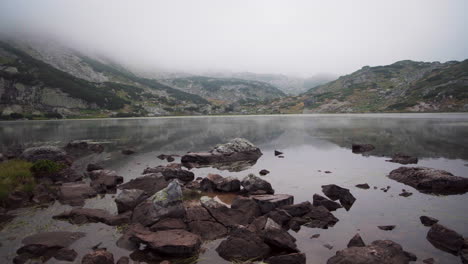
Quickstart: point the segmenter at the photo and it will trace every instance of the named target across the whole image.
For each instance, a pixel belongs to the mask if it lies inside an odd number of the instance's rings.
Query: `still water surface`
[[[72,140],[89,140],[101,142],[106,146],[105,152],[92,158],[102,160],[101,164],[106,168],[115,170],[127,180],[140,176],[145,167],[167,164],[155,157],[160,154],[183,154],[189,151],[203,151],[236,137],[246,138],[259,147],[264,154],[251,168],[238,172],[208,168],[194,169],[195,177],[203,177],[210,173],[218,173],[224,176],[235,176],[241,178],[250,173],[258,174],[261,169],[268,169],[271,173],[263,178],[270,182],[277,193],[293,194],[296,202],[311,201],[314,193],[321,194],[321,184],[336,184],[349,189],[357,199],[350,211],[340,209],[333,213],[340,220],[335,226],[327,230],[302,227],[298,233],[290,231],[297,239],[298,248],[307,255],[307,263],[323,263],[338,250],[343,249],[354,234],[359,233],[367,244],[378,239],[389,239],[401,244],[405,250],[415,253],[419,261],[432,257],[439,263],[461,263],[459,258],[434,248],[425,238],[428,230],[419,221],[420,215],[427,215],[437,218],[444,225],[468,237],[468,194],[445,196],[424,194],[386,177],[390,171],[404,165],[385,162],[394,152],[403,152],[420,158],[418,165],[446,170],[456,175],[468,177],[468,114],[364,114],[360,115],[313,115],[269,116],[119,119],[48,121],[21,121],[0,123],[0,151],[19,145],[26,147],[44,144],[62,146]],[[0,232],[0,263],[9,263],[15,255],[15,250],[20,247],[22,237],[41,231],[64,230],[87,232],[87,236],[70,246],[79,252],[78,260],[99,242],[114,254],[115,259],[132,253],[116,246],[115,242],[121,235],[116,228],[101,224],[71,225],[66,222],[53,220],[51,216],[72,208],[57,202],[47,208],[23,209],[17,211],[18,217]],[[115,213],[116,207],[112,195],[107,195],[87,200],[85,207],[105,209]],[[205,243],[206,251],[200,255],[200,263],[228,263],[220,258],[214,250],[221,240]],[[377,149],[365,155],[351,153],[351,143],[372,143]],[[122,148],[134,148],[138,153],[126,157],[120,153]],[[377,225],[397,225],[393,231],[378,230]],[[368,183],[372,188],[364,191],[353,186],[360,183]],[[285,152],[285,159],[278,159],[273,153],[275,149]],[[414,194],[406,198],[398,195],[403,188]],[[324,248],[324,243],[334,246],[331,250]],[[380,191],[385,186],[391,186],[388,192]],[[320,234],[319,238],[311,239],[312,234]],[[229,203],[229,196],[220,198]]]

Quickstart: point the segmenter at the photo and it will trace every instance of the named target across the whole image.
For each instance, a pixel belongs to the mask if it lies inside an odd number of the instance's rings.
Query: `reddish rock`
[[[83,258],[81,263],[84,264],[114,264],[114,261],[113,254],[109,252],[105,249],[98,249],[94,251],[94,252],[86,254]]]

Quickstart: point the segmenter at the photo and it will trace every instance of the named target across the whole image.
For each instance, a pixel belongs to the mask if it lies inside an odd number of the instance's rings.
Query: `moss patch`
[[[35,185],[35,180],[30,169],[32,167],[32,163],[20,160],[11,160],[6,162],[0,163],[0,201],[2,201],[12,192],[16,190],[31,192]]]

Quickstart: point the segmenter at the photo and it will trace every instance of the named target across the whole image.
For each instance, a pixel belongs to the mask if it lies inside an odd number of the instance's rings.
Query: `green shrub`
[[[40,175],[56,173],[58,172],[65,167],[65,165],[60,163],[55,162],[50,160],[39,160],[35,162],[34,162],[30,169],[34,174],[35,175]]]
[[[35,184],[35,180],[30,170],[32,163],[26,161],[20,160],[11,160],[1,163],[0,164],[0,201],[5,199],[8,195],[10,193],[16,190],[29,191],[33,189]]]

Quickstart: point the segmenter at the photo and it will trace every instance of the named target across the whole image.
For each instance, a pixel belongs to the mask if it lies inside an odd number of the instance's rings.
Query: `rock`
[[[22,191],[17,190],[8,194],[5,203],[6,208],[11,209],[15,209],[23,207],[30,205],[31,195],[32,194]]]
[[[284,228],[287,228],[289,225],[289,223],[293,217],[286,211],[278,208],[264,215],[265,217],[270,218],[280,225]]]
[[[351,247],[337,252],[336,255],[327,260],[327,264],[345,264],[349,263],[358,264],[372,264],[376,263],[385,264],[407,264],[417,259],[414,254],[404,251],[400,245],[390,240],[376,240],[370,245],[363,247]]]
[[[184,217],[185,213],[185,210],[182,204],[182,200],[183,196],[181,187],[177,180],[173,180],[167,187],[159,191],[145,201],[136,206],[133,212],[132,222],[136,222],[141,224],[144,226],[148,226],[152,225],[162,219],[171,217],[175,218]]]
[[[223,225],[217,222],[204,207],[200,206],[194,206],[186,208],[186,220],[187,220],[190,232],[200,235],[203,240],[212,240],[220,238],[226,236],[228,232],[227,228]]]
[[[343,207],[348,211],[356,200],[354,196],[350,193],[349,189],[343,188],[339,186],[332,184],[328,185],[323,185],[322,188],[323,193],[329,198],[334,201],[339,199]]]
[[[146,244],[150,249],[162,254],[173,256],[189,256],[197,254],[200,248],[201,242],[201,238],[197,235],[184,230],[163,230],[165,231],[149,232],[137,233],[133,235],[132,239],[142,243]]]
[[[393,225],[389,225],[385,226],[378,226],[378,228],[385,231],[390,231],[392,230],[397,226]]]
[[[271,172],[265,169],[263,169],[258,173],[263,176],[268,174]]]
[[[256,194],[274,194],[274,191],[270,183],[252,174],[250,174],[244,178],[241,183],[241,184],[244,188],[246,192]]]
[[[47,258],[54,256],[60,249],[69,247],[72,244],[77,240],[85,236],[85,233],[77,232],[70,232],[59,231],[55,232],[48,232],[38,233],[27,237],[22,240],[23,246],[17,250],[17,254],[25,256],[28,258],[36,258],[44,256]]]
[[[348,248],[353,247],[364,247],[366,246],[364,242],[359,234],[355,234],[352,239],[348,242],[347,246]]]
[[[84,264],[114,264],[114,261],[113,254],[109,252],[105,249],[98,249],[90,253],[86,254],[83,258],[81,263]]]
[[[60,162],[64,164],[71,165],[72,162],[71,157],[68,156],[66,152],[56,147],[52,146],[42,146],[40,147],[34,147],[24,150],[22,154],[20,155],[20,159],[26,160],[30,162],[34,162],[40,160],[51,160],[56,162]]]
[[[301,226],[308,223],[309,221],[307,219],[299,217],[294,217],[289,221],[288,226],[289,228],[294,231],[297,232],[300,230]]]
[[[275,222],[272,219],[268,218],[265,224],[262,234],[265,243],[272,247],[280,250],[284,250],[288,252],[297,252],[297,246],[295,242],[297,240],[292,236],[279,225]]]
[[[310,237],[312,239],[320,237],[320,234],[315,234]]]
[[[278,156],[283,154],[284,153],[277,150],[275,150],[274,153],[275,156]]]
[[[402,164],[406,165],[407,164],[417,164],[418,162],[418,158],[414,157],[405,154],[399,153],[397,153],[393,155],[391,160],[386,160],[389,162],[399,163]]]
[[[54,254],[54,258],[58,260],[66,261],[70,262],[74,261],[78,254],[77,254],[76,250],[63,248],[59,250]]]
[[[324,173],[329,174],[332,172],[330,171],[324,171]]]
[[[268,194],[266,195],[255,195],[251,196],[257,203],[259,206],[262,214],[265,214],[275,209],[276,208],[287,205],[292,205],[294,202],[294,198],[292,195],[282,194]]]
[[[169,162],[173,162],[175,160],[174,157],[170,156],[169,156],[165,159]]]
[[[70,167],[66,168],[62,168],[59,172],[51,174],[46,177],[46,179],[49,179],[54,182],[60,182],[64,183],[81,181],[83,177],[83,174],[79,173],[74,169]],[[43,180],[45,179],[40,179]]]
[[[279,155],[278,158],[284,158],[284,156],[283,155]]]
[[[224,178],[216,184],[216,188],[218,191],[227,192],[236,192],[240,191],[241,184],[239,180],[237,178],[233,177],[228,177]]]
[[[156,166],[158,167],[150,168],[146,168],[143,173],[143,174],[156,173],[161,173],[164,177],[166,181],[169,181],[173,179],[177,179],[182,181],[185,182],[193,181],[195,177],[194,178],[194,173],[187,170],[183,170],[183,169],[164,166]]]
[[[355,185],[355,187],[363,189],[368,189],[371,187],[366,183],[364,184],[359,184]]]
[[[97,170],[101,170],[105,169],[101,166],[96,164],[89,163],[91,164],[88,164],[86,170],[89,172]]]
[[[243,212],[244,218],[251,219],[253,219],[261,215],[261,210],[258,204],[254,199],[240,196],[237,196],[233,201],[231,205],[231,209],[235,209]]]
[[[292,253],[292,254],[273,256],[268,258],[265,262],[269,264],[305,264],[306,262],[306,255],[303,253]]]
[[[102,153],[104,151],[104,147],[103,145],[98,143],[79,140],[69,142],[65,147],[65,150],[75,156],[82,156],[87,154],[90,152],[98,153]]]
[[[355,153],[361,153],[370,151],[375,149],[374,145],[370,144],[352,144],[352,152]]]
[[[305,226],[313,228],[318,228],[327,229],[327,228],[335,225],[339,220],[332,214],[323,206],[313,206],[312,208],[311,206],[311,211],[302,217],[310,221],[305,225]]]
[[[217,174],[208,174],[207,177],[203,178],[200,183],[200,189],[203,191],[208,192],[212,192],[216,191],[216,184],[224,179],[223,178],[221,175]]]
[[[408,191],[403,190],[403,192],[399,194],[399,196],[406,197],[408,197],[412,195],[412,193],[410,192],[406,192]]]
[[[40,204],[49,203],[54,201],[57,197],[57,188],[54,186],[50,186],[42,183],[35,186],[33,192],[33,199],[32,197],[33,202]]]
[[[228,238],[220,243],[216,250],[221,257],[229,261],[252,261],[258,259],[263,259],[267,257],[270,253],[270,247],[264,243],[262,238],[255,233],[250,231],[245,228],[240,227],[233,230]]]
[[[59,187],[59,199],[62,203],[74,205],[83,205],[85,199],[93,197],[97,195],[97,192],[92,187],[85,183],[65,183]]]
[[[429,259],[425,259],[424,258],[423,263],[428,264],[434,264],[435,262],[436,261],[432,258],[427,258]]]
[[[136,206],[147,198],[147,194],[142,190],[136,189],[124,189],[117,197],[115,200],[117,206],[118,214],[128,211],[132,211]]]
[[[99,193],[106,193],[110,191],[115,191],[117,185],[123,182],[123,178],[122,176],[118,176],[115,171],[109,170],[95,170],[88,173],[92,181],[90,185],[93,188]]]
[[[168,183],[160,173],[154,173],[156,174],[151,174],[145,175],[141,177],[136,178],[126,183],[122,184],[117,188],[121,189],[138,189],[143,191],[149,196],[150,196],[159,191],[167,187]]]
[[[116,245],[121,248],[132,251],[132,250],[136,250],[140,247],[139,246],[138,242],[132,241],[131,238],[135,235],[133,234],[140,233],[149,232],[151,231],[147,228],[146,228],[140,224],[136,223],[133,223],[128,226],[125,230],[122,236],[117,240]]]
[[[117,262],[115,263],[118,264],[130,264],[130,260],[129,257],[124,256],[120,258],[119,258]]]
[[[401,167],[390,172],[388,176],[389,178],[413,187],[422,192],[438,194],[460,194],[468,191],[468,178],[456,176],[446,171],[422,167]]]
[[[426,237],[429,242],[435,247],[442,250],[453,254],[457,254],[461,250],[464,245],[464,239],[461,235],[454,231],[446,227],[439,224],[433,224],[429,230]]]
[[[137,152],[131,149],[124,149],[120,151],[122,152],[121,153],[125,155],[131,155]]]
[[[334,211],[342,207],[339,203],[332,201],[318,194],[314,194],[313,197],[313,205],[316,206],[323,206],[329,210],[330,211]]]
[[[468,264],[468,249],[462,249],[459,254],[460,254],[461,259],[463,264]]]
[[[253,217],[247,218],[243,210],[236,209],[230,208],[220,203],[209,197],[203,196],[200,200],[203,207],[220,223],[226,227],[234,227],[240,225],[246,225],[253,221]]]
[[[293,217],[301,217],[303,216],[312,210],[312,205],[310,202],[306,201],[298,204],[294,204],[282,206],[281,205],[280,209],[285,211],[290,215]]]
[[[82,208],[75,208],[70,211],[64,212],[60,214],[52,217],[55,219],[59,219],[63,220],[66,219],[75,224],[82,224],[92,222],[100,222],[109,225],[113,226],[125,224],[130,222],[131,212],[126,213],[117,215],[113,215],[106,211],[102,209]]]
[[[323,246],[328,249],[330,250],[333,249],[333,246],[329,244],[324,244]]]
[[[174,218],[167,218],[159,221],[150,227],[150,230],[153,231],[169,230],[174,229],[187,229],[187,226],[182,219]]]
[[[245,139],[240,138],[236,138],[225,144],[218,145],[212,150],[208,152],[189,153],[181,157],[181,162],[184,164],[191,164],[189,163],[202,164],[221,163],[238,161],[249,160],[257,160],[262,154],[259,148],[253,145],[252,143]]]

